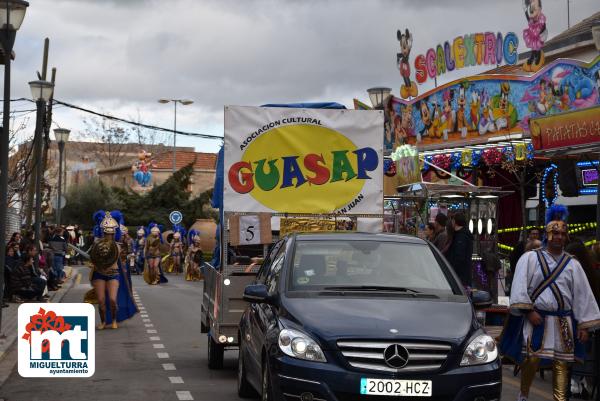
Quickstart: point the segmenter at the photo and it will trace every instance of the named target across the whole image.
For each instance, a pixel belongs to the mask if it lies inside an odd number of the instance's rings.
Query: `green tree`
[[[99,210],[113,210],[115,209],[122,210],[124,205],[122,201],[112,188],[108,187],[97,179],[93,179],[84,184],[70,189],[66,196],[66,205],[62,212],[65,222],[69,223],[78,224],[85,229],[89,229],[93,228],[94,223],[92,219],[93,214]]]

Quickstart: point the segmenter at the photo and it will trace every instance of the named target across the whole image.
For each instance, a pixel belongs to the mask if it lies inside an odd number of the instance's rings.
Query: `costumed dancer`
[[[162,238],[159,226],[155,223],[150,223],[150,233],[146,239],[144,254],[146,266],[144,270],[144,280],[151,285],[168,282],[162,271],[161,264],[161,249]]]
[[[548,34],[546,23],[546,18],[542,11],[542,0],[524,0],[524,5],[525,15],[528,22],[528,27],[523,30],[523,37],[527,46],[531,49],[531,53],[529,59],[524,63],[523,68],[525,71],[532,72],[538,71],[544,64],[544,54],[542,49]]]
[[[197,281],[202,280],[201,268],[203,261],[203,254],[200,248],[200,232],[195,230],[191,230],[189,234],[190,242],[186,256],[185,260],[186,272],[185,279],[188,281]]]
[[[144,253],[146,237],[147,233],[145,227],[139,227],[137,231],[137,237],[134,242],[133,245],[135,257],[135,270],[138,275],[143,272],[144,268]]]
[[[185,229],[179,225],[175,225],[173,229],[174,233],[170,245],[170,255],[172,259],[173,268],[176,274],[180,274],[182,267],[182,262],[184,255],[184,244],[182,241],[182,237],[185,236]]]
[[[98,303],[100,319],[100,324],[96,327],[101,330],[109,323],[113,329],[119,328],[117,322],[127,319],[134,315],[137,311],[126,275],[121,273],[120,252],[116,239],[120,239],[119,221],[122,217],[121,213],[117,211],[110,212],[99,211],[94,214],[95,227],[94,232],[96,239],[90,251],[90,258],[92,265],[91,276],[90,280],[94,288],[86,294],[85,301],[91,303]]]
[[[553,365],[553,397],[555,401],[567,401],[569,383],[568,364],[584,358],[584,349],[582,345],[589,337],[589,330],[600,326],[600,313],[584,271],[579,262],[564,251],[564,246],[568,238],[568,228],[566,222],[567,211],[564,206],[554,205],[548,211],[546,217],[546,237],[542,248],[527,252],[518,261],[512,283],[510,302],[510,315],[501,338],[500,349],[503,354],[521,365],[521,387],[518,401],[527,401],[530,386],[540,365]]]

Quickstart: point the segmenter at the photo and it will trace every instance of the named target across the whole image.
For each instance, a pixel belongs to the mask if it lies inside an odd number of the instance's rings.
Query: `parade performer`
[[[524,0],[524,9],[526,18],[528,22],[528,27],[523,30],[523,37],[527,46],[531,49],[531,53],[529,59],[524,63],[523,68],[525,71],[532,72],[538,71],[544,64],[544,59],[543,46],[548,34],[546,23],[546,18],[542,11],[542,0]]]
[[[546,218],[546,236],[543,248],[527,252],[519,259],[512,283],[510,303],[510,315],[501,338],[500,349],[503,354],[522,366],[521,385],[519,401],[527,401],[530,386],[540,365],[553,365],[553,396],[555,401],[566,401],[569,382],[568,363],[583,359],[584,353],[582,343],[588,340],[588,330],[600,326],[600,312],[596,303],[584,272],[579,262],[564,252],[564,246],[568,238],[568,228],[566,222],[566,210],[564,206],[554,205],[548,211]]]
[[[184,249],[185,244],[182,239],[185,235],[185,228],[179,225],[175,225],[173,229],[174,233],[170,245],[170,254],[172,261],[173,268],[176,274],[181,273],[182,265],[182,260],[185,254]]]
[[[121,250],[122,258],[122,262],[126,265],[129,272],[133,269],[135,269],[135,258],[134,241],[129,235],[127,226],[121,225],[120,227],[122,235],[122,252]]]
[[[201,266],[203,262],[203,254],[200,248],[200,233],[195,230],[191,230],[189,234],[190,240],[190,245],[189,245],[185,260],[186,272],[185,279],[188,281],[198,281],[202,279]]]
[[[159,226],[155,223],[150,223],[150,233],[146,239],[144,251],[144,255],[146,266],[144,270],[144,280],[151,285],[168,282],[168,280],[164,276],[161,267],[161,247],[162,239]]]
[[[137,231],[137,237],[133,244],[135,256],[135,270],[138,275],[143,272],[144,268],[144,253],[146,237],[147,233],[145,227],[139,227]]]
[[[113,329],[119,328],[117,323],[133,316],[138,311],[134,301],[131,289],[131,284],[127,276],[127,271],[123,267],[120,258],[120,249],[116,241],[120,239],[121,233],[118,222],[123,218],[119,211],[108,212],[100,211],[93,214],[96,225],[94,232],[96,239],[90,252],[90,258],[92,265],[91,276],[90,280],[94,288],[85,295],[86,302],[98,303],[100,319],[100,324],[96,327],[101,330],[109,323]]]

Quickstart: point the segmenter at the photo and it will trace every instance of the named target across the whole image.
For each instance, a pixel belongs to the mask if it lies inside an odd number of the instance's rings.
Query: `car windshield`
[[[345,290],[351,291],[387,289],[415,293],[431,291],[452,293],[452,287],[440,265],[428,245],[422,244],[359,240],[361,241],[297,241],[289,285],[291,291],[312,291]]]

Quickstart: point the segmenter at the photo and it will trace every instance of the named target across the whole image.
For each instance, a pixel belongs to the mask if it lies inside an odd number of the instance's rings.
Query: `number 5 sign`
[[[271,243],[272,239],[271,230],[270,215],[257,214],[255,215],[231,216],[229,220],[230,226],[230,244],[234,246],[243,245],[248,245],[265,244]]]

